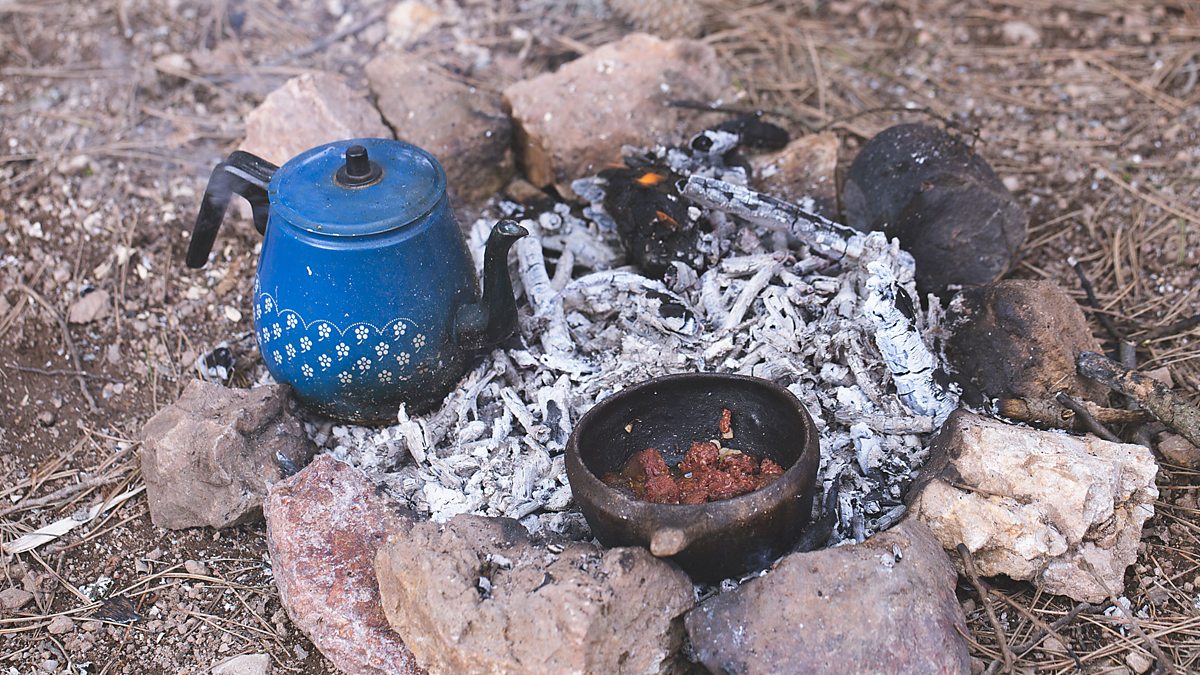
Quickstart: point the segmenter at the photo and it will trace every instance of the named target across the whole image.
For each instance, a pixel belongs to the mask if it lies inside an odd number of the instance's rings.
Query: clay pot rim
[[[800,498],[815,481],[820,458],[819,439],[813,419],[799,399],[787,389],[772,381],[751,376],[717,372],[691,372],[664,375],[645,380],[620,391],[595,404],[576,424],[565,448],[568,463],[577,462],[582,469],[578,477],[585,482],[581,488],[604,495],[604,508],[624,518],[662,520],[684,525],[705,516],[720,527],[731,525],[737,521],[750,519],[760,510],[789,498]],[[724,382],[742,382],[768,391],[788,407],[788,413],[799,416],[806,430],[800,454],[783,475],[766,487],[733,498],[700,504],[658,504],[633,498],[603,483],[584,462],[579,450],[579,435],[597,417],[623,399],[666,384],[702,385],[711,390]]]

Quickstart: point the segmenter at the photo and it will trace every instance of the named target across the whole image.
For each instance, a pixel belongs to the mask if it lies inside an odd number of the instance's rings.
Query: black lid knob
[[[339,184],[349,187],[361,187],[373,184],[379,181],[382,176],[382,168],[376,163],[370,160],[366,148],[361,145],[353,145],[346,150],[345,155],[346,160],[344,165],[338,169],[335,179]]]

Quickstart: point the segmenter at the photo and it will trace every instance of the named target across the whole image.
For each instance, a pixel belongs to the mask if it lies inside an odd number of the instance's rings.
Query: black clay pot
[[[577,423],[566,448],[566,470],[574,496],[598,540],[606,546],[646,546],[658,557],[669,557],[697,581],[714,581],[762,569],[793,546],[809,521],[820,452],[818,437],[813,421],[801,403],[786,389],[760,378],[724,374],[696,373],[663,376],[631,387],[597,404]],[[619,471],[634,454],[649,447],[657,448],[669,464],[678,463],[692,442],[714,439],[722,408],[731,410],[734,438],[722,443],[747,453],[770,458],[786,469],[784,475],[764,488],[732,499],[697,505],[665,505],[640,501],[604,484],[598,476]]]

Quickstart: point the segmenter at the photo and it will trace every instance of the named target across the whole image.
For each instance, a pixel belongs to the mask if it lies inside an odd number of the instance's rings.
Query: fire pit
[[[795,396],[777,384],[755,377],[710,373],[666,375],[638,384],[602,401],[581,418],[566,446],[566,468],[573,495],[596,537],[607,546],[647,545],[655,556],[672,558],[696,580],[715,581],[763,568],[795,544],[810,516],[820,449],[815,423]],[[741,496],[705,504],[656,504],[636,499],[604,483],[599,477],[610,472],[619,472],[632,455],[647,448],[657,448],[675,465],[692,442],[713,438],[722,409],[732,411],[734,436],[727,444],[753,456],[769,458],[787,470],[780,478],[760,489]]]

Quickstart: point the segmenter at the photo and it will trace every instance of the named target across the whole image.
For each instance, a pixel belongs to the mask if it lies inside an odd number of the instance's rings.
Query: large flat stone
[[[1078,354],[1085,351],[1102,352],[1099,342],[1094,336],[1080,307],[1063,289],[1053,282],[1030,280],[1006,280],[963,291],[951,302],[947,321],[951,331],[945,354],[958,375],[967,399],[978,402],[985,398],[1017,397],[1038,400],[1051,400],[1058,391],[1102,403],[1108,399],[1107,387],[1077,374],[1075,362]]]
[[[572,180],[597,173],[603,168],[621,164],[621,149],[623,145],[644,146],[679,143],[706,126],[707,116],[696,111],[666,105],[670,100],[683,98],[707,102],[731,95],[729,80],[712,46],[693,40],[663,40],[639,32],[603,46],[561,67],[558,71],[513,84],[504,91],[516,125],[516,148],[528,179],[539,187],[554,185],[562,195],[573,196],[570,186]]]
[[[812,674],[875,673],[970,673],[970,661],[965,640],[966,624],[954,592],[957,575],[948,557],[924,524],[907,519],[892,529],[869,538],[864,543],[789,555],[778,562],[765,576],[748,582],[733,591],[714,596],[686,615],[686,626],[694,651],[701,661],[712,673],[745,675],[788,672]]]
[[[176,402],[162,409],[142,427],[140,457],[153,524],[171,529],[205,526],[223,528],[261,517],[261,505],[268,488],[305,465],[316,449],[299,420],[294,416],[286,387],[272,386],[249,389],[234,389],[194,379]]]
[[[246,136],[240,148],[276,164],[281,164],[304,151],[329,142],[354,138],[391,138],[392,134],[368,99],[365,91],[351,88],[339,74],[318,72],[305,74],[290,79],[266,97],[246,118]]]
[[[694,604],[693,586],[683,571],[639,548],[604,549],[590,544],[533,539],[515,519],[458,515],[442,526],[428,521],[392,537],[376,558],[376,570],[388,621],[406,640],[422,666],[436,673],[670,673],[682,638],[681,615]]]
[[[384,497],[362,471],[322,454],[296,476],[273,487],[264,504],[267,526],[268,546],[275,580],[283,605],[292,621],[332,663],[347,673],[408,675],[422,672],[401,637],[391,630],[384,615],[372,563],[378,547],[393,533],[408,531],[413,515]]]
[[[398,138],[423,148],[436,156],[445,169],[450,190],[460,199],[471,202],[494,196],[514,174],[514,162],[511,148],[512,124],[498,93],[466,84],[443,69],[422,59],[400,51],[385,51],[367,63],[366,72],[380,110]]]
[[[1104,601],[1110,591],[1119,593],[1123,590],[1125,569],[1135,561],[1144,521],[1154,514],[1156,464],[1150,450],[1140,445],[1114,443],[1091,436],[1076,436],[1015,426],[959,410],[947,420],[933,446],[932,457],[909,496],[911,515],[927,524],[947,551],[963,543],[972,554],[979,572],[985,576],[1005,575],[1018,580],[1029,580],[1045,591],[1092,603]]]

